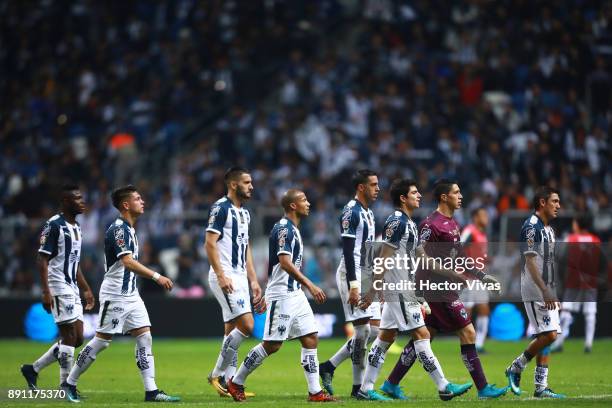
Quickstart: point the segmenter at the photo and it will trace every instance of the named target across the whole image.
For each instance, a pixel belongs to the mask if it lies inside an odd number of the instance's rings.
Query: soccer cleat
[[[376,401],[392,401],[392,399],[384,396],[378,393],[374,390],[365,391],[359,390],[356,394],[355,398],[359,400]]]
[[[501,388],[496,387],[495,385],[487,384],[484,388],[478,391],[478,399],[490,399],[497,398],[503,395],[505,395],[510,387],[509,386]]]
[[[180,397],[175,396],[171,396],[167,394],[161,390],[156,390],[152,391],[145,391],[145,397],[144,402],[180,402]]]
[[[585,345],[584,352],[586,354],[590,354],[592,351],[592,347],[586,346]]]
[[[357,384],[352,386],[351,395],[352,398],[358,398],[358,394],[360,390],[361,386],[361,384]]]
[[[480,347],[476,349],[476,350],[479,355],[484,354],[488,354],[484,347]]]
[[[334,395],[334,390],[332,384],[334,373],[334,371],[327,368],[326,363],[320,365],[319,370],[319,374],[321,378],[321,382],[324,389],[329,395]]]
[[[506,377],[508,378],[509,386],[512,392],[516,395],[520,395],[521,393],[520,387],[521,373],[516,373],[511,370],[511,367],[508,367],[505,372]]]
[[[534,395],[532,395],[536,398],[547,398],[558,399],[562,399],[566,398],[566,394],[560,394],[556,393],[549,388],[544,388],[546,389],[538,390],[534,391]]]
[[[246,398],[243,385],[235,384],[232,381],[233,377],[227,381],[227,388],[228,392],[236,402],[241,402],[246,400]]]
[[[324,391],[322,390],[317,393],[313,394],[309,393],[309,395],[307,401],[310,402],[334,402],[338,400]]]
[[[63,382],[60,387],[65,393],[65,397],[67,401],[74,403],[81,403],[80,398],[76,388],[76,386],[68,384],[67,382]]]
[[[34,370],[33,365],[29,365],[23,364],[20,369],[22,374],[25,379],[30,390],[37,390],[37,381],[38,373]]]
[[[459,384],[449,383],[446,387],[444,391],[439,391],[439,395],[440,399],[444,401],[448,401],[467,392],[472,386],[471,382],[463,384]]]
[[[388,396],[393,399],[402,400],[408,400],[409,398],[405,395],[402,387],[398,384],[393,384],[386,380],[385,381],[380,389],[380,390]]]
[[[212,377],[212,372],[207,378],[208,382],[215,390],[221,397],[230,397],[230,395],[227,390],[227,386],[222,376],[216,377]]]

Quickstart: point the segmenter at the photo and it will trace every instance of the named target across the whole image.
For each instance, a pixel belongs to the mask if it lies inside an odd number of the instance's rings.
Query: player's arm
[[[171,290],[173,286],[173,282],[169,278],[165,277],[149,268],[145,266],[138,261],[133,258],[131,253],[127,253],[121,256],[121,261],[125,268],[126,268],[138,275],[142,277],[148,278],[153,280],[157,282],[157,284],[167,290]]]
[[[40,278],[41,287],[42,291],[42,301],[43,307],[46,311],[50,313],[53,306],[53,299],[50,293],[48,282],[48,275],[49,255],[45,253],[38,253],[38,266]]]
[[[347,281],[349,285],[349,296],[348,303],[355,307],[358,306],[359,300],[359,292],[360,282],[357,281],[356,272],[356,268],[354,254],[356,239],[356,231],[359,224],[359,215],[354,212],[352,208],[346,208],[343,213],[341,220],[341,229],[342,249],[347,277]]]
[[[553,293],[549,289],[541,277],[536,261],[537,255],[532,253],[526,253],[525,256],[527,269],[532,279],[538,288],[542,293],[547,310],[555,310],[557,306],[557,301]]]
[[[217,278],[218,284],[224,293],[233,293],[233,285],[230,277],[226,276],[221,265],[217,242],[220,236],[217,232],[206,231],[206,238],[205,247],[209,262]]]
[[[247,258],[246,262],[247,278],[248,278],[253,297],[252,302],[254,306],[255,311],[260,313],[264,311],[266,307],[265,300],[262,296],[262,290],[258,282],[258,281],[252,255],[251,246],[247,244]]]
[[[95,298],[92,291],[85,278],[80,265],[79,266],[77,272],[77,282],[78,286],[82,292],[86,302],[85,310],[92,310],[95,305]]]
[[[316,303],[321,304],[326,300],[326,296],[322,289],[313,284],[305,275],[300,272],[298,268],[294,265],[291,259],[291,255],[284,253],[278,254],[280,267],[310,292],[314,299]]]

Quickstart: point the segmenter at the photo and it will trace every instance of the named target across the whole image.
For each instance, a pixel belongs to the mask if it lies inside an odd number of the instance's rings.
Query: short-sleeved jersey
[[[523,266],[522,270],[521,289],[523,300],[528,301],[536,301],[542,299],[542,294],[528,271],[525,257],[535,255],[537,268],[546,286],[554,290],[555,282],[554,260],[555,252],[555,236],[554,231],[550,225],[545,226],[542,220],[534,213],[523,223],[520,235],[520,247]]]
[[[100,298],[107,300],[121,300],[125,301],[139,298],[139,294],[137,286],[137,275],[122,264],[121,257],[131,254],[134,259],[138,260],[139,247],[136,235],[135,230],[127,221],[120,217],[115,220],[107,229],[105,235],[104,247],[105,251],[105,275],[100,290]]]
[[[600,239],[596,235],[589,233],[571,233],[567,239],[567,275],[565,284],[565,288],[580,289],[597,289],[598,283],[598,276],[602,268],[603,259]]]
[[[361,258],[365,253],[365,247],[367,242],[373,242],[375,235],[375,224],[373,212],[369,209],[365,209],[358,200],[353,199],[343,208],[342,215],[340,219],[341,237],[355,238],[355,245],[353,253],[355,264],[355,271],[357,280],[360,281],[360,272],[365,260]],[[346,270],[343,255],[341,261],[341,269]]]
[[[73,225],[67,222],[62,214],[57,214],[50,218],[45,224],[40,236],[40,247],[38,252],[49,256],[48,273],[48,283],[50,292],[53,296],[74,293],[79,295],[79,290],[77,282],[77,274],[80,260],[82,239],[81,228],[77,222]]]
[[[303,242],[298,228],[288,218],[283,218],[275,224],[271,231],[269,239],[269,253],[268,282],[265,294],[266,300],[279,300],[302,293],[301,284],[280,267],[279,256],[285,254],[291,256],[292,262],[298,270],[302,271],[303,255]]]
[[[249,243],[249,235],[250,213],[246,208],[242,207],[239,208],[233,205],[230,199],[226,196],[216,201],[210,209],[207,229],[205,231],[219,234],[217,245],[221,265],[225,273],[237,274],[246,277],[246,266],[247,250]],[[215,274],[212,278],[217,279]]]
[[[411,259],[415,259],[416,249],[419,244],[419,240],[417,227],[414,221],[406,214],[402,211],[396,210],[394,213],[388,216],[385,222],[383,230],[383,242],[396,250],[395,253],[403,256],[406,255]],[[403,280],[409,280],[414,281],[414,271],[407,269],[401,270],[389,270],[385,276],[385,281],[397,283]]]
[[[454,259],[459,254],[461,249],[460,234],[461,227],[454,218],[446,216],[436,210],[420,223],[419,228],[419,239],[428,257],[436,258],[440,258],[444,264],[447,258]],[[424,281],[428,280],[437,283],[446,282],[448,278],[420,267],[416,274],[417,281]],[[433,299],[440,301],[453,301],[459,298],[456,291],[451,291],[445,292],[439,291],[433,295]],[[427,291],[424,297],[428,298]]]

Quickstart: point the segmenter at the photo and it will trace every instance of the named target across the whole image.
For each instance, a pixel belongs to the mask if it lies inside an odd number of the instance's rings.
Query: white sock
[[[152,351],[152,337],[150,332],[146,332],[136,337],[135,356],[137,367],[139,368],[145,391],[154,391],[158,389],[155,380],[155,368],[154,357]]]
[[[225,378],[226,384],[229,379],[230,379],[235,375],[237,368],[238,355],[236,352],[232,361],[225,371]]]
[[[243,385],[247,378],[255,369],[261,365],[263,361],[268,355],[264,348],[261,343],[250,350],[242,364],[240,366],[236,374],[232,380],[232,382],[239,385]]]
[[[59,341],[50,347],[46,352],[33,363],[33,368],[35,372],[39,373],[43,369],[49,365],[56,361],[59,353]]]
[[[76,386],[79,378],[90,366],[95,360],[98,353],[109,347],[111,340],[105,340],[98,337],[93,337],[81,351],[78,356],[76,361],[72,368],[66,381],[68,384]]]
[[[414,340],[414,346],[417,357],[425,370],[436,384],[438,391],[444,391],[449,382],[446,379],[439,363],[431,348],[430,339]]]
[[[217,361],[212,373],[213,377],[223,376],[227,368],[234,359],[240,345],[248,336],[244,334],[238,329],[234,328],[224,339]]]
[[[521,353],[513,362],[510,367],[511,371],[515,373],[522,373],[522,372],[530,361],[525,355],[524,353]]]
[[[536,391],[544,390],[543,389],[547,388],[548,384],[547,380],[548,374],[548,365],[537,365],[535,369],[534,376],[534,382]]]
[[[365,359],[367,342],[370,332],[370,324],[363,324],[365,325],[356,326],[353,338],[352,349],[351,354],[353,378],[353,385],[362,385],[363,375],[365,369]]]
[[[556,341],[558,341],[558,345],[562,345],[564,341],[570,335],[570,329],[574,319],[572,313],[566,310],[562,310],[560,317],[561,333],[558,337]]]
[[[353,338],[351,338],[344,344],[341,347],[329,360],[334,367],[338,367],[341,363],[350,357],[352,348]]]
[[[372,344],[367,359],[367,363],[361,387],[361,390],[365,392],[372,390],[385,360],[385,356],[391,344],[378,338],[376,338]]]
[[[475,345],[477,349],[483,348],[488,332],[489,316],[482,316],[478,315],[476,319],[476,340]]]
[[[368,344],[371,345],[378,337],[378,335],[380,331],[379,326],[371,325],[370,323],[370,334],[368,340]]]
[[[319,365],[317,353],[317,349],[311,349],[301,348],[301,364],[304,370],[304,372],[308,386],[308,390],[310,394],[315,394],[321,391],[322,389],[319,382]]]
[[[584,315],[585,321],[585,347],[591,348],[593,344],[594,334],[595,334],[596,320],[596,313],[588,313]]]
[[[60,385],[65,382],[72,368],[74,359],[74,355],[75,347],[61,344],[60,343],[58,353],[58,360],[60,368]]]

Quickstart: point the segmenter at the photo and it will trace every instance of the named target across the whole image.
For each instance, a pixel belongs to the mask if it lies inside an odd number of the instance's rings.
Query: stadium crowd
[[[313,248],[306,271],[335,287],[333,276],[339,251],[336,218],[352,192],[346,181],[357,165],[378,171],[383,192],[397,175],[417,178],[429,209],[433,204],[427,188],[437,177],[450,176],[460,180],[467,208],[487,207],[496,232],[498,216],[511,209],[528,210],[533,187],[546,182],[559,188],[564,210],[603,214],[597,226],[605,239],[611,231],[612,153],[609,136],[612,129],[612,49],[612,2],[461,1],[448,8],[442,1],[330,0],[294,2],[183,1],[157,3],[141,2],[100,3],[40,1],[35,8],[14,1],[0,5],[2,16],[0,140],[0,213],[3,219],[18,217],[34,220],[17,229],[16,238],[0,249],[0,287],[29,290],[37,281],[34,254],[41,221],[55,212],[54,187],[59,180],[72,179],[82,184],[90,209],[81,219],[86,246],[82,269],[103,273],[99,250],[103,228],[115,215],[108,198],[112,186],[130,181],[137,184],[150,204],[146,224],[139,227],[148,238],[141,259],[162,269],[161,250],[174,247],[180,253],[179,286],[187,289],[203,283],[208,269],[201,247],[205,217],[180,223],[171,217],[204,212],[223,193],[222,174],[233,163],[252,169],[255,189],[252,208],[277,208],[280,193],[292,185],[302,186],[312,204],[313,215],[304,228],[304,239]],[[391,207],[387,195],[374,208],[380,225]],[[148,155],[158,151],[168,171],[157,175]],[[201,121],[215,111],[214,121]]]

